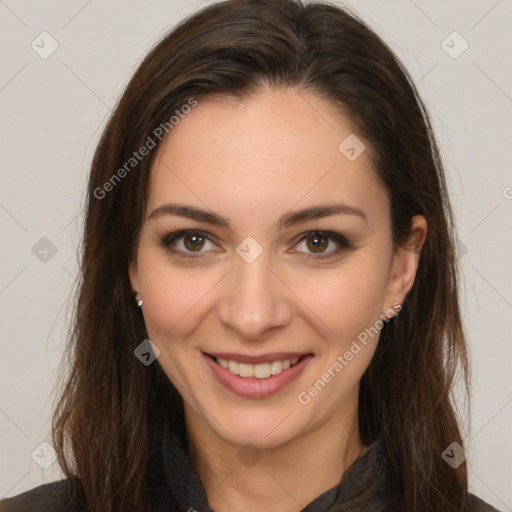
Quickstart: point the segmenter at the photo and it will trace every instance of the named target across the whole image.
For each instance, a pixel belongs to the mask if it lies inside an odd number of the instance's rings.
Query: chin
[[[210,428],[227,443],[241,447],[250,444],[262,449],[271,449],[285,444],[300,434],[298,418],[291,407],[267,408],[263,404],[259,406],[252,403],[245,407],[235,406],[225,406],[218,416],[213,416],[218,422],[210,422]],[[209,416],[206,421],[211,421]]]

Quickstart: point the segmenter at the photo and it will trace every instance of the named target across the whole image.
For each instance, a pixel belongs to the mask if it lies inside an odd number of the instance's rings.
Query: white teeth
[[[298,362],[300,358],[287,359],[282,361],[275,361],[256,364],[252,364],[240,363],[236,361],[217,358],[216,361],[219,365],[227,369],[231,373],[246,378],[255,377],[259,379],[263,379],[268,378],[273,375],[276,375],[287,369]]]
[[[283,370],[281,361],[273,361],[271,364],[271,374],[274,375],[279,373]]]
[[[239,363],[238,366],[238,375],[242,377],[253,377],[254,373],[254,365],[250,364]]]
[[[258,364],[254,365],[254,377],[262,379],[262,378],[266,378],[270,377],[271,374],[270,369],[270,363],[266,363]]]
[[[229,360],[228,363],[228,369],[232,374],[237,375],[238,375],[239,365],[236,361]]]

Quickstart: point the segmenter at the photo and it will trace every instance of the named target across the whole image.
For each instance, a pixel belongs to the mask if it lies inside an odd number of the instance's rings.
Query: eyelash
[[[315,236],[322,236],[338,244],[338,248],[334,251],[324,254],[318,254],[310,253],[306,256],[301,257],[304,259],[315,259],[317,260],[330,258],[335,254],[337,254],[344,250],[348,250],[353,248],[351,242],[345,237],[334,232],[328,231],[321,231],[315,230],[303,234],[297,243],[298,244],[308,238]],[[197,235],[213,243],[213,241],[207,232],[197,230],[178,230],[180,231],[171,232],[161,239],[161,244],[166,248],[170,250],[179,257],[190,259],[200,257],[200,252],[192,255],[194,253],[187,253],[172,248],[171,244],[177,240],[186,236]]]

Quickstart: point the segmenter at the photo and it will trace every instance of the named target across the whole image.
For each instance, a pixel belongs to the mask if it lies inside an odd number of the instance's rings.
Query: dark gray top
[[[160,443],[151,455],[148,485],[148,509],[152,512],[169,512],[176,511],[185,512],[192,508],[199,512],[214,512],[208,505],[206,494],[198,475],[191,465],[185,449],[175,436],[168,432],[162,435]],[[392,512],[388,499],[386,480],[386,459],[381,440],[377,441],[353,463],[344,474],[339,484],[323,493],[305,507],[301,512]],[[0,512],[78,512],[83,509],[78,505],[72,506],[67,480],[60,480],[34,488],[15,497],[0,501]],[[495,508],[471,494],[466,512],[499,512]]]

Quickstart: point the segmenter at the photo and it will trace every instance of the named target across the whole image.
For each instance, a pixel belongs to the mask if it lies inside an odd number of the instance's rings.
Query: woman
[[[102,511],[112,512],[176,510],[201,511],[489,511],[496,510],[468,492],[464,444],[451,398],[455,370],[460,367],[469,385],[466,345],[458,304],[458,284],[454,250],[455,229],[441,162],[426,111],[407,72],[380,38],[356,17],[337,6],[293,0],[229,0],[205,8],[173,29],[147,56],[130,81],[103,134],[92,163],[74,330],[69,345],[73,367],[54,416],[53,439],[66,478],[4,501],[0,510]]]

